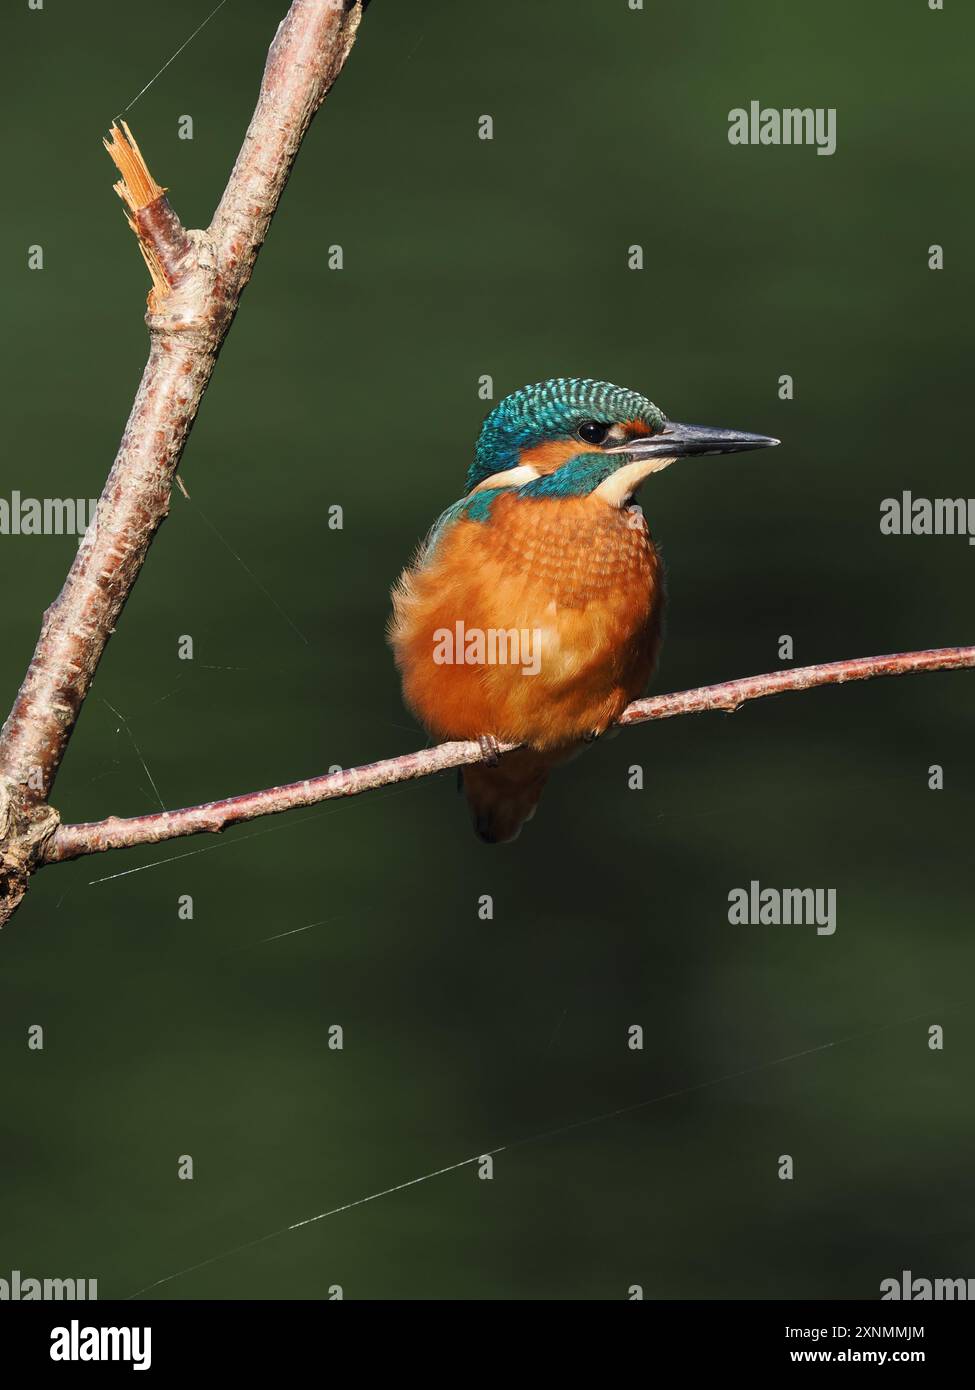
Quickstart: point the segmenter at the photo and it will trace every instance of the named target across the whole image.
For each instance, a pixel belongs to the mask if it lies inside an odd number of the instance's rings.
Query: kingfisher
[[[485,757],[460,774],[477,835],[489,844],[511,841],[533,814],[551,770],[611,728],[628,703],[644,691],[654,670],[662,637],[665,585],[662,563],[636,494],[643,482],[681,457],[729,453],[774,446],[780,441],[764,435],[673,422],[645,395],[606,382],[581,378],[558,378],[520,388],[500,402],[484,419],[462,497],[442,513],[393,588],[388,636],[400,674],[405,703],[432,737],[438,740],[478,740]],[[499,758],[501,743],[520,745]]]

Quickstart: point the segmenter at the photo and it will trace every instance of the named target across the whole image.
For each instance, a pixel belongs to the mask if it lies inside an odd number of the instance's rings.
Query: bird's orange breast
[[[429,732],[439,738],[472,738],[485,734],[542,748],[553,748],[607,728],[648,682],[658,650],[664,596],[661,566],[641,512],[611,507],[598,497],[524,499],[511,492],[495,498],[488,521],[458,520],[443,533],[430,554],[404,573],[394,591],[390,638],[402,676],[404,697]]]

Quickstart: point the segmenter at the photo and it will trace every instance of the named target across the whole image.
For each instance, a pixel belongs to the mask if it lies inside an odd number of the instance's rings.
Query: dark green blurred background
[[[447,776],[203,838],[47,869],[0,941],[0,1275],[98,1277],[101,1296],[119,1296],[299,1221],[499,1147],[657,1096],[657,1103],[497,1154],[492,1182],[468,1165],[206,1265],[157,1289],[165,1297],[360,1297],[618,1298],[638,1282],[648,1297],[875,1297],[886,1275],[975,1276],[971,994],[972,677],[943,673],[824,691],[629,731],[561,771],[518,844],[491,851],[477,842]],[[193,501],[176,496],[84,711],[53,798],[66,821],[145,811],[173,807],[412,750],[425,740],[403,708],[383,633],[390,583],[435,515],[458,495],[482,413],[476,379],[491,373],[497,394],[561,373],[603,377],[647,392],[675,417],[781,435],[779,451],[681,464],[647,487],[642,500],[670,568],[670,631],[655,688],[666,691],[779,667],[778,636],[793,635],[797,663],[972,641],[973,549],[961,538],[883,538],[878,505],[888,495],[970,495],[970,271],[971,8],[930,13],[924,0],[683,0],[462,3],[374,0],[347,69],[308,137],[180,467]],[[212,8],[209,0],[49,0],[41,13],[10,2],[4,12],[4,496],[97,496],[144,363],[146,273],[124,222],[100,139],[110,121]],[[149,163],[189,225],[206,225],[236,155],[283,0],[230,1],[127,114]],[[75,546],[69,538],[0,537],[3,711],[7,710]],[[838,932],[728,925],[727,894],[750,881],[837,888]],[[838,152],[728,145],[728,110],[762,104],[838,108]],[[26,247],[44,245],[44,272],[27,272]],[[45,1026],[44,1052],[27,1051],[26,1028]],[[646,270],[625,268],[630,244],[645,246]],[[178,1155],[194,1156],[195,1181],[177,1181]],[[927,270],[929,244],[945,246],[946,269]],[[795,401],[777,399],[780,374],[795,375]],[[926,789],[930,764],[944,764],[945,790]],[[777,1179],[781,1153],[794,1155],[795,1181]],[[632,763],[645,767],[646,790],[627,790]],[[483,113],[495,118],[493,143],[475,137]],[[177,659],[180,635],[194,636],[195,661]],[[933,1023],[945,1026],[944,1052],[926,1047]],[[494,895],[494,921],[477,919],[480,895]],[[632,1023],[646,1030],[642,1053],[625,1044]],[[327,270],[330,245],[344,247],[345,269]]]

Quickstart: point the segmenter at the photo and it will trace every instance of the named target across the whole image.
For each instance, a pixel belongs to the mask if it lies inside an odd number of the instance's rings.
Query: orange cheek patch
[[[556,440],[547,442],[522,451],[519,462],[523,465],[531,465],[541,474],[548,474],[555,471],[569,460],[586,451],[586,446],[583,442],[575,440]]]
[[[654,433],[654,429],[647,421],[640,419],[632,419],[622,422],[621,426],[625,433],[626,439],[639,438],[644,438]]]

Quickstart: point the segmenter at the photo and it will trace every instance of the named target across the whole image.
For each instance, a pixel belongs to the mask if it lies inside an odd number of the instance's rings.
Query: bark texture
[[[58,816],[46,802],[99,662],[168,507],[175,471],[220,350],[309,124],[342,67],[354,40],[363,6],[342,0],[294,0],[271,45],[257,105],[241,150],[209,229],[185,230],[126,127],[114,128],[106,145],[122,176],[117,187],[153,279],[147,315],[150,338],[148,361],[116,457],[93,518],[58,598],[46,611],[36,649],[14,705],[0,733],[0,926],[18,905]]]
[[[108,850],[158,842],[205,832],[217,832],[244,821],[423,777],[484,760],[484,751],[478,741],[449,743],[331,774],[174,811],[58,827],[45,842],[43,858],[50,863]],[[781,671],[643,699],[629,705],[618,722],[620,727],[684,715],[714,711],[735,712],[743,703],[779,694],[852,681],[930,671],[975,668],[974,646],[931,650],[854,659]],[[499,752],[511,752],[515,745],[499,745]]]
[[[113,128],[106,146],[122,177],[116,185],[152,278],[147,319],[150,336],[149,357],[110,476],[60,594],[45,614],[32,661],[0,736],[0,927],[16,909],[37,867],[89,854],[219,830],[236,823],[474,763],[484,758],[480,742],[452,743],[329,775],[170,812],[62,827],[48,797],[105,647],[169,506],[170,493],[183,447],[308,125],[335,80],[354,41],[365,0],[294,0],[270,48],[256,109],[232,174],[208,230],[187,230],[149,169],[127,125]],[[975,667],[975,646],[855,659],[777,672],[637,701],[622,714],[620,726],[713,710],[732,711],[747,701],[811,687],[916,672]]]

